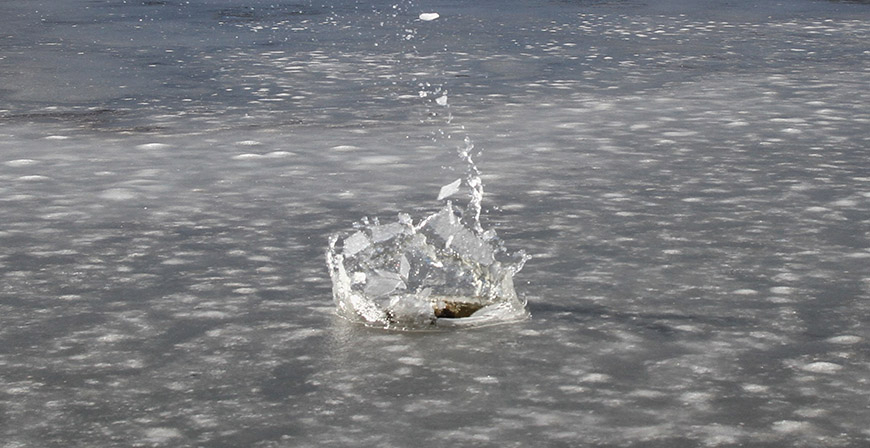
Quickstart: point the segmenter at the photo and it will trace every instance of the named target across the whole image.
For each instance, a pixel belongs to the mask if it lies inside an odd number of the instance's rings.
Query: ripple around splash
[[[493,229],[483,231],[479,221],[483,190],[478,171],[471,159],[472,144],[468,141],[459,154],[468,165],[468,175],[462,182],[469,188],[471,200],[465,209],[455,206],[449,199],[440,210],[415,223],[408,214],[400,213],[396,222],[382,224],[377,220],[363,219],[350,234],[331,236],[326,256],[333,287],[333,294],[339,316],[375,327],[402,330],[421,330],[454,327],[482,326],[521,320],[529,317],[525,301],[519,298],[514,289],[513,277],[530,257],[523,252],[509,253]],[[446,198],[460,189],[455,181],[441,189],[439,199]]]

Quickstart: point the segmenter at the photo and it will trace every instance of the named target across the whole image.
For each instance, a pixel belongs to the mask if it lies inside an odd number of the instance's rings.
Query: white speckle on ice
[[[413,373],[413,369],[409,367],[401,367],[401,368],[394,370],[393,373],[396,376],[409,376]]]
[[[136,148],[142,150],[146,150],[163,149],[168,147],[169,145],[161,143],[147,143],[145,144],[137,145]]]
[[[446,198],[454,194],[458,191],[461,184],[462,179],[456,179],[455,181],[447,185],[441,187],[440,191],[438,195],[437,200],[441,200]]]
[[[232,159],[237,160],[249,160],[262,158],[263,156],[259,154],[249,153],[243,153],[245,154],[240,154],[232,157]]]
[[[70,138],[69,136],[57,135],[49,135],[51,136],[46,136],[45,139],[50,140],[65,140]]]
[[[567,393],[583,393],[587,391],[587,388],[581,386],[573,385],[562,385],[558,387],[562,392]]]
[[[778,422],[773,423],[773,430],[778,432],[785,433],[800,432],[808,430],[811,426],[808,422],[800,421],[787,420],[777,421]]]
[[[233,316],[228,313],[214,310],[207,310],[203,311],[194,311],[185,316],[196,319],[225,319]]]
[[[246,141],[242,141],[236,142],[237,145],[248,146],[254,146],[259,145],[262,143],[261,142],[253,140],[244,140]]]
[[[830,211],[830,209],[824,207],[818,206],[812,206],[805,209],[809,212],[820,213],[825,213]]]
[[[737,120],[726,123],[725,126],[730,127],[737,127],[748,126],[749,124],[748,122],[740,120]]]
[[[408,365],[418,366],[422,366],[425,362],[425,360],[421,358],[413,357],[401,357],[397,359],[400,363]]]
[[[828,414],[828,410],[816,408],[802,408],[795,411],[794,412],[795,415],[806,418],[819,418],[824,416]]]
[[[746,391],[752,393],[763,393],[768,391],[769,389],[767,386],[755,384],[745,384],[741,387]]]
[[[446,106],[447,104],[447,95],[443,95],[435,99],[436,103],[441,106]]]
[[[795,288],[784,286],[775,286],[777,287],[772,287],[770,288],[770,292],[774,294],[785,295],[787,295],[795,293]]]
[[[38,161],[31,159],[18,159],[14,160],[4,162],[4,165],[12,167],[19,167],[33,165],[38,163]]]
[[[158,427],[146,429],[145,432],[145,437],[146,441],[153,443],[164,443],[168,441],[173,438],[177,438],[183,435],[177,430],[172,428]]]
[[[489,375],[485,376],[475,377],[474,380],[480,383],[487,384],[498,384],[499,382],[498,378]]]
[[[3,391],[7,394],[12,395],[23,395],[31,393],[31,389],[26,386],[13,386],[12,387],[8,387]]]
[[[419,19],[423,21],[432,21],[439,18],[440,16],[438,13],[434,12],[430,13],[422,13],[419,15]]]
[[[831,203],[831,205],[839,207],[854,207],[858,205],[857,201],[853,199],[841,199]]]
[[[835,363],[827,362],[819,361],[821,362],[815,362],[801,366],[802,370],[815,373],[834,373],[842,369],[843,366]]]
[[[256,293],[256,289],[252,288],[242,287],[244,288],[238,288],[233,290],[233,292],[237,294],[248,295]]]
[[[692,392],[687,392],[680,395],[680,399],[685,403],[698,405],[707,403],[709,401],[713,398],[713,394],[705,392],[694,391]]]
[[[51,179],[49,177],[40,175],[28,175],[26,176],[22,176],[18,178],[18,180],[23,181],[39,181]]]
[[[287,157],[295,155],[296,154],[288,151],[274,151],[265,155],[265,157],[272,158],[280,158]]]
[[[754,295],[758,294],[758,291],[751,289],[740,289],[734,291],[733,294],[738,295]]]
[[[784,282],[792,281],[796,281],[800,279],[800,276],[792,273],[782,273],[774,276],[772,280]]]
[[[100,194],[100,197],[104,199],[118,201],[130,200],[136,197],[136,194],[130,190],[117,188],[118,189],[113,189],[107,190]]]
[[[662,135],[669,137],[683,137],[692,136],[698,134],[698,132],[696,131],[684,130],[676,130],[674,131],[667,131],[662,133]]]
[[[829,338],[826,341],[830,343],[839,344],[849,345],[858,343],[863,340],[861,337],[853,335],[840,335],[842,336],[837,336]]]
[[[104,335],[97,338],[97,341],[105,343],[112,343],[125,340],[129,338],[129,336],[121,334],[115,333],[110,333],[105,335]]]
[[[856,259],[870,258],[870,252],[852,252],[854,253],[849,253],[844,255],[845,258]]]
[[[610,381],[611,377],[609,375],[600,373],[590,373],[581,378],[581,381],[595,383],[602,383]]]
[[[359,147],[351,145],[340,145],[332,147],[333,150],[343,152],[358,150],[360,148]]]
[[[802,118],[771,118],[770,120],[771,122],[784,123],[804,123],[807,121]]]

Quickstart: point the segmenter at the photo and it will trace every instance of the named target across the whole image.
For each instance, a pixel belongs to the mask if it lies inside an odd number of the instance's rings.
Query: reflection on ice
[[[465,211],[449,201],[437,212],[415,223],[409,215],[401,213],[396,222],[382,224],[377,220],[363,219],[356,232],[345,236],[334,235],[330,238],[327,259],[333,286],[333,295],[340,315],[373,326],[406,330],[453,326],[472,326],[514,321],[528,317],[524,301],[517,296],[512,280],[528,258],[522,251],[511,255],[493,230],[484,231],[479,223],[480,205],[483,192],[478,173],[469,155],[470,145],[460,153],[469,165],[469,176],[465,181],[471,193],[471,199]],[[438,199],[444,199],[459,191],[463,179],[458,180],[441,188]]]

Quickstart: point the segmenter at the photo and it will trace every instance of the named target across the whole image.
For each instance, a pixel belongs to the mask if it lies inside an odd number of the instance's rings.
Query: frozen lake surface
[[[515,1],[301,2],[206,0],[39,0],[0,3],[0,447],[312,447],[316,446],[865,447],[870,443],[870,181],[870,8],[867,2],[794,1],[770,2]],[[365,216],[394,220],[399,211],[421,216],[438,210],[438,189],[459,177],[454,152],[466,136],[484,151],[476,160],[487,189],[481,222],[497,230],[510,249],[524,249],[534,256],[514,281],[532,316],[528,321],[485,328],[424,334],[382,331],[336,317],[324,257],[328,236]]]

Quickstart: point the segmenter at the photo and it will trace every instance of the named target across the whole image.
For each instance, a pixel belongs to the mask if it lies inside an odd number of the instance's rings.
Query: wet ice
[[[440,2],[438,21],[422,22],[418,15],[436,5],[383,3],[337,2],[315,7],[250,0],[251,12],[230,1],[95,2],[58,2],[0,2],[0,98],[0,409],[0,439],[8,446],[414,446],[777,446],[849,448],[867,445],[868,433],[868,221],[867,4],[846,1],[730,2]],[[434,200],[441,187],[460,175],[445,166],[444,142],[431,141],[449,112],[487,152],[479,159],[492,202],[482,210],[486,230],[496,229],[510,248],[526,248],[537,258],[518,278],[534,318],[514,325],[427,334],[376,331],[335,318],[322,257],[325,235],[357,232],[350,224],[364,215],[379,215],[383,226],[407,211],[416,225],[445,205]],[[408,256],[382,269],[413,283],[415,260]],[[469,218],[464,186],[451,198],[461,221]],[[391,25],[417,30],[401,47]],[[364,288],[364,273],[347,273],[353,288]],[[449,108],[434,102],[449,87]],[[256,157],[291,150],[294,157]]]

